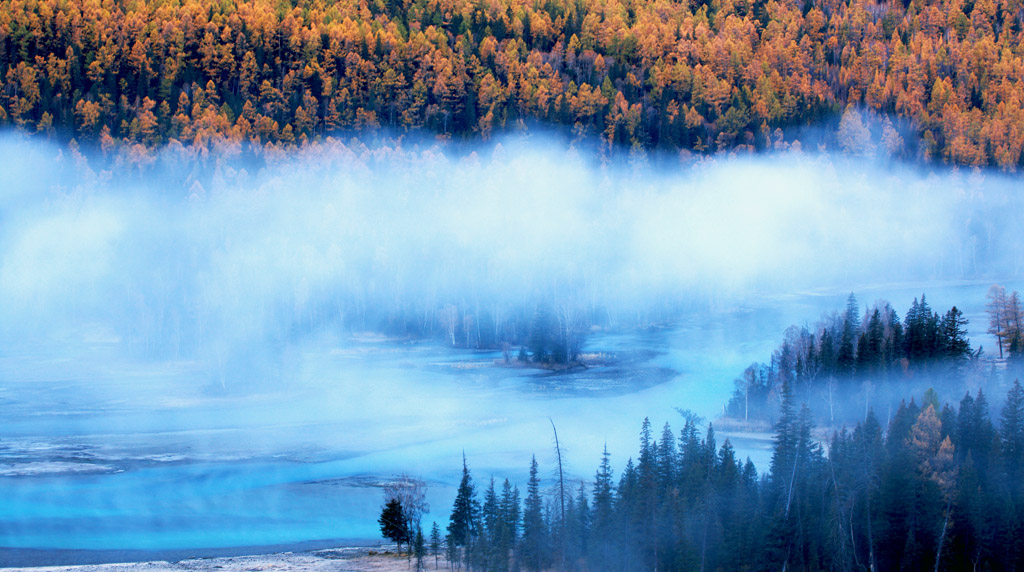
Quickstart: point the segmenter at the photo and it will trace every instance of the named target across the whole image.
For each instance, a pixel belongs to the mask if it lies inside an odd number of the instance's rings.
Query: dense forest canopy
[[[746,422],[774,420],[783,392],[790,391],[808,404],[810,409],[823,424],[836,426],[862,418],[870,408],[892,410],[905,395],[940,389],[955,393],[969,387],[997,390],[1007,377],[1018,377],[1024,370],[1024,313],[1018,292],[1007,293],[1005,288],[997,284],[991,286],[987,295],[988,332],[996,338],[992,355],[985,354],[983,346],[973,347],[967,336],[968,318],[955,306],[944,311],[931,309],[925,294],[914,299],[902,321],[888,301],[879,300],[862,311],[854,294],[849,295],[845,309],[827,314],[813,326],[789,326],[782,341],[767,363],[752,363],[735,381],[735,390],[724,411],[728,417]]]
[[[176,141],[199,153],[215,148],[227,153],[302,145],[339,131],[387,126],[457,137],[481,137],[540,121],[606,142],[604,149],[765,150],[818,141],[854,154],[878,154],[1015,170],[1021,165],[1024,142],[1024,41],[1024,7],[1019,0],[873,2],[869,0],[724,0],[671,2],[667,0],[370,0],[336,2],[273,0],[1,0],[0,11],[0,124],[121,148],[145,161],[158,146]],[[815,137],[807,126],[829,126]]]
[[[640,452],[616,474],[606,448],[592,481],[555,482],[546,496],[533,459],[523,502],[518,488],[506,480],[497,487],[493,477],[481,496],[466,464],[451,513],[446,541],[449,560],[456,569],[487,571],[598,570],[1015,570],[1024,563],[1019,531],[1024,522],[1021,448],[1024,441],[1024,390],[1016,380],[1007,390],[1005,402],[992,416],[984,391],[966,392],[957,405],[941,404],[935,391],[926,392],[920,405],[914,400],[901,403],[887,424],[871,411],[850,430],[844,428],[821,440],[814,436],[811,411],[798,405],[792,393],[784,391],[774,432],[771,465],[759,475],[751,461],[741,461],[727,438],[719,445],[711,424],[701,435],[700,420],[690,417],[677,435],[666,422],[659,436],[646,418],[640,431]],[[409,529],[420,529],[418,518],[410,520]],[[425,546],[416,552],[420,561],[426,554]]]
[[[606,445],[593,479],[564,479],[561,469],[552,472],[546,492],[535,457],[531,461],[525,494],[507,479],[498,484],[492,476],[485,490],[474,483],[465,457],[443,544],[435,521],[430,550],[436,555],[445,544],[450,569],[490,571],[595,570],[1015,570],[1024,565],[1024,549],[1018,537],[1024,518],[1022,475],[1024,468],[1024,389],[1017,379],[1024,356],[1024,316],[1019,293],[994,284],[987,294],[988,329],[1001,349],[999,357],[984,358],[967,338],[967,320],[957,307],[935,312],[924,295],[914,300],[901,321],[888,301],[881,300],[863,310],[851,292],[842,311],[829,313],[814,328],[791,327],[758,381],[771,383],[757,406],[756,416],[771,408],[771,461],[759,473],[749,458],[744,462],[726,437],[719,446],[714,427],[690,411],[676,408],[686,421],[678,434],[666,423],[659,434],[646,418],[639,433],[639,452],[616,474]],[[842,390],[869,380],[890,386],[897,403],[881,416],[869,405],[838,420],[812,409],[823,384],[837,384]],[[424,538],[419,516],[404,518],[408,538]],[[429,552],[424,541],[409,546],[420,570]],[[743,407],[742,386],[729,408]],[[386,492],[386,513],[396,498]],[[978,378],[979,362],[990,370]],[[555,439],[555,460],[562,454]],[[990,412],[989,394],[997,400]]]

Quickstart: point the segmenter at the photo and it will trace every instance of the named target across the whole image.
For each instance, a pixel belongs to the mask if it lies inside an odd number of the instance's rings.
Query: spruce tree
[[[782,490],[788,489],[792,478],[792,473],[795,469],[794,464],[796,460],[799,432],[798,418],[795,408],[794,397],[789,383],[783,383],[781,390],[781,399],[779,417],[774,427],[775,431],[773,450],[771,461],[771,480],[775,488]]]
[[[848,322],[844,322],[844,325],[840,341],[836,359],[836,365],[837,375],[849,378],[853,376],[856,368],[856,356],[854,344],[854,333]]]
[[[585,484],[581,479],[575,501],[577,513],[576,515],[577,521],[575,525],[576,533],[576,542],[580,555],[586,555],[588,550],[591,527],[591,513]]]
[[[966,327],[970,322],[963,317],[963,313],[954,306],[945,315],[940,323],[942,351],[942,357],[953,365],[957,365],[968,359],[972,355]]]
[[[400,553],[402,543],[409,541],[409,535],[408,522],[400,501],[398,499],[392,498],[387,501],[378,520],[383,537],[395,542]]]
[[[914,298],[913,302],[904,319],[904,353],[911,362],[919,358],[921,341],[920,340],[921,336],[919,314],[919,303],[917,298]]]
[[[860,319],[858,302],[853,292],[851,292],[847,299],[847,303],[844,315],[844,327],[849,328],[851,335],[857,332],[860,328],[861,323]]]
[[[863,361],[869,373],[876,376],[884,372],[886,364],[885,353],[885,336],[883,320],[880,311],[876,308],[872,313],[866,328],[864,340],[865,340],[865,348],[858,348],[858,351],[866,354]]]
[[[463,457],[463,473],[453,506],[448,527],[448,542],[451,549],[456,552],[461,548],[465,552],[478,532],[479,510],[479,504],[476,498],[475,490],[465,457]]]
[[[836,350],[833,336],[829,329],[825,328],[822,332],[820,339],[820,347],[818,353],[819,368],[823,376],[827,378],[836,375]]]
[[[640,556],[636,550],[640,534],[638,520],[641,492],[639,488],[638,472],[632,458],[629,458],[620,476],[616,489],[615,515],[616,519],[615,535],[613,544],[616,549],[613,553],[616,557],[615,563],[622,569],[629,569],[629,563],[636,563],[640,561]]]
[[[677,458],[676,454],[677,446],[677,442],[669,424],[666,422],[663,429],[660,441],[658,444],[656,466],[656,476],[658,487],[663,494],[667,490],[674,484],[677,462]]]
[[[514,553],[521,536],[521,509],[520,494],[518,486],[514,486],[506,479],[503,487],[502,506],[502,513],[504,517],[504,521],[507,546],[509,551]]]
[[[615,490],[613,480],[613,474],[607,444],[605,444],[598,469],[595,474],[592,490],[592,503],[591,532],[589,546],[589,561],[594,569],[601,569],[612,561],[611,557],[617,520],[613,511],[614,507]]]
[[[426,548],[424,536],[421,527],[417,524],[415,536],[412,542],[413,546],[411,552],[415,555],[415,571],[421,571],[425,569],[424,563],[424,559],[426,555]]]
[[[529,346],[533,361],[540,363],[548,363],[555,359],[555,323],[550,308],[544,303],[538,305],[530,325]]]
[[[1001,452],[1009,482],[1013,485],[1014,489],[1020,490],[1020,480],[1024,473],[1024,419],[1024,391],[1019,380],[1015,380],[1011,388],[1008,392],[1006,402],[1002,410],[1000,433]]]
[[[482,552],[480,556],[486,570],[496,570],[500,568],[498,560],[507,560],[507,555],[502,555],[498,552],[499,544],[501,516],[499,510],[499,502],[495,487],[494,477],[491,477],[489,485],[484,495],[484,501],[482,509],[482,515],[483,527],[481,537]]]
[[[598,529],[602,529],[609,524],[612,516],[612,505],[614,496],[613,473],[610,462],[610,454],[605,443],[599,468],[595,475],[595,480],[593,486],[594,527]]]
[[[543,515],[543,504],[540,494],[540,481],[538,475],[538,467],[535,457],[532,456],[523,516],[523,533],[518,560],[525,570],[539,572],[545,564],[546,539],[547,535]]]
[[[435,558],[435,570],[439,565],[439,556],[441,551],[442,543],[439,526],[435,520],[432,525],[430,536],[430,554]]]

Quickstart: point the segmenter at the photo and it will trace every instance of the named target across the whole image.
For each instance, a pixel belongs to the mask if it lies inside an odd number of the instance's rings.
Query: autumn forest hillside
[[[607,151],[656,149],[701,152],[787,148],[798,143],[811,126],[827,126],[824,142],[847,153],[888,155],[912,160],[995,166],[1012,172],[1021,166],[1024,137],[1024,5],[1020,0],[917,0],[888,3],[853,0],[357,0],[0,0],[0,123],[66,140],[120,147],[142,156],[175,140],[190,150],[252,151],[302,145],[340,131],[383,126],[456,138],[487,138],[502,131],[544,123],[601,142]]]

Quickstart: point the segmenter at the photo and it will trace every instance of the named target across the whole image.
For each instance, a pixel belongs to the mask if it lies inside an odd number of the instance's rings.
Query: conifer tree
[[[479,532],[479,514],[480,510],[471,476],[464,456],[463,458],[463,470],[461,479],[453,506],[448,527],[448,544],[451,550],[458,556],[460,548],[464,558],[468,561],[469,556],[468,549]]]
[[[848,379],[853,376],[856,370],[856,356],[854,332],[848,321],[844,321],[844,324],[837,353],[836,362],[836,374]]]
[[[536,458],[532,456],[523,516],[523,535],[520,544],[520,552],[517,560],[526,571],[539,572],[545,565],[547,533],[543,516],[543,504],[540,494],[540,483]]]
[[[432,525],[430,536],[430,542],[429,546],[430,550],[430,554],[435,558],[435,570],[439,564],[439,556],[441,552],[442,542],[439,526],[435,520]]]
[[[547,305],[542,303],[538,305],[530,325],[529,342],[529,347],[533,361],[541,363],[548,363],[556,360],[555,335],[555,329],[554,319],[550,309]]]
[[[507,555],[499,554],[500,540],[501,516],[499,510],[499,502],[495,487],[494,478],[491,477],[489,485],[484,495],[484,500],[482,508],[482,531],[480,547],[482,553],[479,555],[486,570],[495,570],[500,568],[498,561],[507,561]]]
[[[1020,490],[1020,481],[1024,467],[1024,391],[1019,380],[1015,380],[1007,394],[1007,398],[1001,414],[1000,440],[1002,457],[1003,457],[1008,480],[1016,490]]]
[[[610,456],[606,443],[603,450],[599,468],[596,473],[593,488],[594,527],[598,530],[602,530],[609,525],[612,515],[612,506],[614,495],[613,474],[610,461]]]
[[[940,325],[941,335],[941,349],[942,357],[949,363],[955,366],[960,364],[971,356],[971,350],[966,327],[970,323],[954,305],[943,317]]]
[[[415,555],[415,570],[420,571],[425,570],[424,561],[427,551],[424,537],[421,526],[417,525],[411,552]]]
[[[843,316],[844,320],[844,328],[849,328],[851,335],[859,331],[861,323],[860,320],[859,305],[853,292],[851,292],[848,297],[845,311]]]
[[[403,542],[408,542],[410,533],[408,526],[408,521],[404,512],[400,501],[395,498],[391,498],[386,503],[378,520],[381,530],[382,536],[396,543],[399,551]]]
[[[581,479],[575,500],[576,511],[575,536],[579,557],[585,556],[588,552],[590,535],[592,523],[591,520],[591,512],[585,484]]]
[[[519,537],[520,521],[520,500],[518,487],[514,487],[506,478],[503,485],[501,498],[499,502],[499,536],[498,541],[499,551],[505,561],[513,557]]]

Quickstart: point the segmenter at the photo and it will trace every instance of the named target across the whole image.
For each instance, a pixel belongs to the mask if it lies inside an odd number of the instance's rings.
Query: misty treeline
[[[915,298],[902,322],[888,301],[878,301],[861,314],[855,295],[850,293],[844,311],[830,313],[811,328],[792,326],[787,329],[781,346],[773,352],[769,364],[755,363],[749,366],[735,382],[736,388],[725,409],[727,416],[744,421],[774,419],[785,384],[807,403],[818,418],[831,424],[862,419],[868,408],[876,405],[881,410],[908,393],[919,392],[934,384],[958,390],[969,380],[976,384],[991,378],[991,362],[982,359],[982,348],[973,349],[967,336],[968,321],[956,306],[944,311],[932,310],[925,295]],[[1004,291],[996,304],[999,317],[1000,345],[1012,346],[1012,356],[1020,355],[1020,304],[1016,295],[1006,296]],[[860,405],[851,409],[852,402]],[[993,293],[1002,287],[994,286]]]
[[[212,155],[207,162],[167,148],[149,169],[139,170],[115,160],[14,135],[0,138],[4,186],[0,190],[0,295],[4,300],[0,337],[7,345],[70,338],[89,328],[130,356],[145,359],[197,359],[224,378],[269,379],[288,372],[291,342],[336,337],[348,341],[368,333],[406,340],[428,339],[471,349],[502,349],[507,342],[510,360],[525,346],[526,358],[571,355],[587,332],[679,323],[698,313],[731,307],[736,295],[752,290],[776,292],[844,283],[853,268],[864,281],[974,278],[1007,274],[1024,260],[1020,237],[1011,231],[1023,208],[1013,181],[1001,176],[892,168],[881,172],[869,163],[808,154],[761,160],[719,157],[684,170],[634,169],[620,160],[597,166],[564,147],[564,141],[537,137],[461,147],[404,137],[369,147],[357,141],[311,144],[300,152],[250,161]],[[878,204],[889,205],[879,217],[861,222],[852,214]],[[882,253],[861,238],[867,232],[892,246]],[[821,240],[845,258],[821,259]],[[548,328],[532,328],[541,306],[546,307]]]
[[[887,427],[871,412],[851,430],[842,429],[823,441],[814,437],[811,411],[798,405],[788,382],[784,382],[769,471],[759,476],[750,460],[739,461],[728,439],[718,445],[712,425],[702,435],[699,418],[689,416],[678,436],[666,422],[659,438],[646,418],[641,429],[638,457],[629,459],[616,477],[606,448],[592,481],[543,489],[536,460],[532,461],[524,497],[516,484],[491,480],[481,494],[465,462],[451,514],[443,544],[450,568],[482,571],[539,570],[611,571],[652,570],[1012,570],[1024,565],[1024,480],[1024,390],[1015,380],[994,425],[985,393],[965,394],[958,405],[940,404],[936,391],[926,391],[921,402],[901,402]],[[417,553],[429,556],[429,545]]]
[[[587,331],[594,326],[608,325],[607,312],[598,307],[586,307],[567,302],[558,304],[543,302],[511,308],[500,304],[483,305],[478,303],[446,304],[435,313],[428,311],[408,314],[403,307],[382,317],[381,330],[385,333],[402,336],[441,338],[451,346],[475,349],[502,349],[505,361],[510,363],[513,358],[519,361],[549,364],[567,364],[578,360]]]

